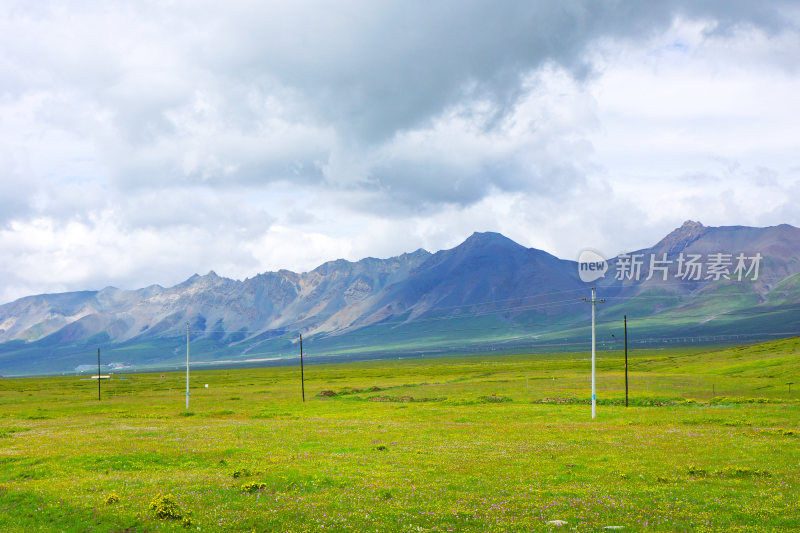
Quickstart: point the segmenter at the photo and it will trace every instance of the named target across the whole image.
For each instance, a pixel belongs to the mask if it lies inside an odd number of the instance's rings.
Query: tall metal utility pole
[[[627,331],[627,317],[628,316],[624,315],[624,324],[625,358],[625,406],[628,407],[628,354]]]
[[[591,368],[592,372],[591,379],[591,403],[592,419],[596,418],[596,371],[595,367],[596,353],[595,315],[596,304],[605,302],[605,299],[596,300],[596,287],[592,287],[591,289],[592,293],[590,302],[585,298],[581,299],[586,302],[591,303],[592,307],[592,320],[591,363]]]
[[[301,383],[302,397],[302,401],[305,402],[304,385],[304,381],[303,358],[302,335],[301,333],[300,336],[300,355],[301,377]]]
[[[98,384],[98,401],[102,400],[101,399],[100,370],[100,350],[99,347],[97,351],[98,367],[98,372],[97,376]]]
[[[188,322],[186,325],[186,409],[188,412],[189,406],[189,381],[190,361],[189,357],[190,343],[189,345],[190,337],[190,330]]]

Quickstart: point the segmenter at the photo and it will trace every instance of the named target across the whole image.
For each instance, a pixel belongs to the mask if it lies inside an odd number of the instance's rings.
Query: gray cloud
[[[310,130],[331,128],[348,144],[366,146],[389,142],[398,132],[425,127],[448,108],[466,101],[489,100],[497,116],[506,116],[525,93],[524,76],[547,63],[556,64],[580,79],[592,70],[585,53],[602,38],[636,40],[669,26],[675,16],[704,17],[716,21],[711,27],[719,34],[748,23],[773,33],[787,27],[786,3],[719,2],[509,2],[501,4],[456,1],[433,3],[411,2],[367,3],[361,2],[276,4],[244,2],[192,4],[126,4],[113,10],[103,4],[48,10],[14,5],[5,24],[16,41],[7,54],[12,66],[3,78],[17,83],[17,91],[66,89],[77,97],[94,101],[108,116],[118,146],[109,165],[122,166],[123,183],[174,180],[193,175],[176,153],[194,148],[216,156],[219,168],[210,163],[205,170],[223,183],[226,166],[235,180],[262,181],[297,179],[290,169],[314,169],[314,163],[326,159],[331,139],[313,139],[314,131],[302,131],[291,145],[272,150],[275,121],[282,119],[294,127],[305,120]],[[191,109],[198,95],[208,95],[206,113]],[[320,179],[314,171],[301,174],[309,179]],[[19,78],[30,80],[27,86],[19,88]]]
[[[673,161],[681,137],[670,130],[656,142],[664,151],[652,162],[646,134],[630,135],[657,123],[660,116],[634,116],[621,138],[637,146],[599,146],[615,118],[598,112],[592,84],[621,59],[614,54],[656,44],[658,56],[682,48],[689,62],[701,47],[703,53],[794,76],[798,67],[798,9],[795,2],[706,1],[600,2],[591,0],[554,2],[453,0],[441,2],[245,2],[4,2],[0,15],[0,226],[45,219],[57,229],[75,222],[81,228],[68,235],[80,243],[84,228],[101,248],[126,253],[114,240],[128,238],[154,257],[168,247],[152,235],[161,230],[184,232],[192,247],[147,268],[152,275],[186,264],[214,266],[213,256],[204,257],[203,244],[228,232],[249,250],[257,250],[275,227],[289,235],[301,225],[326,252],[336,246],[325,232],[349,235],[373,219],[416,218],[420,236],[441,235],[442,211],[457,218],[469,235],[471,221],[496,222],[496,212],[477,217],[475,209],[498,210],[501,197],[561,219],[548,225],[557,234],[572,221],[562,207],[587,199],[586,191],[639,156],[644,161],[627,172],[640,175]],[[689,187],[699,187],[690,204],[702,207],[709,170],[685,157],[668,168]],[[781,183],[792,155],[780,144],[778,162],[747,160],[746,168],[771,168],[747,178],[754,183]],[[657,42],[678,20],[701,25],[702,47],[679,42]],[[669,225],[663,219],[641,224],[607,222],[596,227],[642,234]],[[257,254],[218,244],[209,253],[236,257],[238,265],[257,264]],[[687,108],[683,92],[657,104],[669,110]],[[707,125],[706,117],[688,109],[674,121]],[[716,213],[747,213],[736,195],[720,198],[741,207],[716,209]],[[617,187],[608,188],[618,206],[637,205]],[[126,256],[132,270],[117,273],[118,279],[134,280],[136,257]],[[302,194],[312,205],[286,201]],[[28,249],[32,262],[48,259]],[[528,221],[533,228],[543,226],[542,218]],[[739,121],[739,129],[747,131],[751,123]]]
[[[585,59],[586,50],[602,38],[636,40],[668,27],[676,15],[714,19],[713,29],[720,34],[749,23],[772,33],[789,24],[781,9],[791,3],[713,2],[506,2],[499,4],[455,1],[430,3],[395,2],[376,4],[349,2],[321,6],[317,3],[294,3],[288,10],[265,5],[260,11],[249,4],[236,4],[224,14],[221,33],[229,39],[220,49],[208,48],[208,63],[217,62],[218,69],[230,65],[229,72],[246,83],[266,73],[305,95],[316,112],[337,125],[337,130],[368,140],[385,140],[399,130],[418,128],[459,99],[474,97],[492,99],[501,111],[512,107],[521,90],[522,75],[546,62],[554,62],[581,78],[592,69]],[[317,22],[308,25],[309,16]]]

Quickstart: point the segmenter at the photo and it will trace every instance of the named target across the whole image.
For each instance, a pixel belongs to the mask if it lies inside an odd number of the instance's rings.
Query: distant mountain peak
[[[705,227],[701,222],[697,221],[690,220],[686,220],[679,229],[682,230],[692,230]]]
[[[428,256],[432,255],[430,252],[422,248],[418,248],[418,249],[412,252],[403,253],[400,257],[406,258],[411,257],[415,257]]]
[[[511,245],[517,247],[522,246],[502,234],[495,232],[475,232],[463,242],[461,246],[475,246],[496,245],[498,244],[506,246]]]
[[[682,251],[712,228],[704,226],[700,221],[686,220],[682,225],[671,232],[658,243],[654,248],[669,253],[676,253]]]
[[[211,286],[230,281],[226,278],[220,277],[214,270],[210,270],[206,275],[201,275],[197,273],[194,274],[184,281],[175,287],[201,286]]]
[[[486,239],[508,239],[500,233],[496,232],[489,231],[483,232],[476,231],[471,234],[471,236],[466,239],[467,241],[477,239],[483,240]]]

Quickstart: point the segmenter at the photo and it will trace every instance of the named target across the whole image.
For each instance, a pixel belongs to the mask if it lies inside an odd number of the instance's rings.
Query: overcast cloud
[[[586,245],[612,254],[651,245],[687,218],[710,225],[800,225],[800,11],[796,2],[678,1],[456,2],[0,2],[0,303],[33,293],[177,283],[195,273],[210,271],[239,279],[282,267],[302,272],[334,258],[386,257],[423,247],[432,251],[454,246],[474,231],[500,231],[518,242],[571,259]]]

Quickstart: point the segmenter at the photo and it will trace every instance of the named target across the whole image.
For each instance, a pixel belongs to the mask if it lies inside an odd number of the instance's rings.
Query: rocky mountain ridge
[[[0,373],[6,363],[25,366],[27,359],[39,353],[55,361],[66,349],[76,353],[89,344],[128,348],[130,353],[148,351],[148,361],[169,360],[175,353],[158,354],[159,346],[173,345],[185,336],[186,324],[211,360],[222,352],[228,357],[287,348],[298,333],[332,345],[385,330],[386,335],[371,342],[393,343],[400,331],[417,331],[419,343],[429,336],[447,336],[429,325],[472,323],[478,336],[499,331],[532,336],[571,327],[582,320],[587,308],[578,300],[589,287],[579,279],[576,263],[517,243],[499,233],[475,233],[457,247],[432,253],[421,250],[386,259],[367,258],[354,262],[339,259],[325,263],[310,272],[296,273],[286,270],[264,273],[238,282],[215,274],[195,275],[173,287],[150,286],[130,291],[108,287],[102,290],[31,296],[0,306]],[[706,301],[730,302],[731,310],[741,305],[794,304],[800,292],[800,229],[788,225],[760,228],[738,226],[708,227],[689,220],[650,248],[611,258],[607,274],[595,284],[616,304],[603,311],[662,299],[648,311],[655,316],[669,309],[674,313]],[[758,279],[705,278],[681,279],[682,258],[694,255],[707,260],[720,252],[730,256],[729,275],[737,254],[762,257]],[[639,279],[619,274],[631,255],[643,262]],[[647,260],[660,259],[670,266],[649,280]]]

